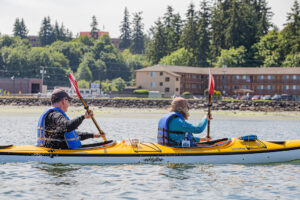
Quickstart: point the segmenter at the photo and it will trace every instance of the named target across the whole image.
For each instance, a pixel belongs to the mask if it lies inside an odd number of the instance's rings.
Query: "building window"
[[[233,86],[234,89],[239,89],[239,86]]]
[[[163,82],[160,82],[160,86],[163,86]]]
[[[262,85],[260,85],[256,88],[259,90],[263,90],[264,88],[264,86]]]
[[[179,91],[178,87],[177,89],[176,87],[176,91]]]
[[[268,85],[267,84],[266,89],[271,90],[273,89],[273,86],[272,85]]]
[[[283,88],[285,90],[289,90],[289,85],[284,85]]]
[[[228,86],[223,85],[222,88],[223,89],[228,89]]]
[[[263,75],[259,75],[258,78],[259,80],[263,80],[264,78],[264,76]]]
[[[195,74],[193,74],[192,77],[193,79],[197,79],[197,75]]]
[[[179,81],[179,78],[176,78],[176,81]]]
[[[160,72],[160,76],[164,75],[163,74],[163,72]]]
[[[284,80],[288,80],[289,79],[289,75],[284,75],[283,78]]]
[[[181,74],[181,77],[184,78],[186,76],[183,74]]]
[[[155,87],[155,82],[151,82],[150,85],[150,87],[153,87],[151,88]]]
[[[298,80],[299,78],[299,76],[297,75],[293,75],[293,80]]]
[[[184,88],[185,87],[184,83],[181,83],[181,88]]]
[[[169,76],[168,78],[167,76],[165,79],[166,82],[169,82],[170,80]]]
[[[191,84],[191,88],[194,89],[196,89],[197,88],[197,84]]]
[[[273,80],[274,78],[274,76],[272,75],[268,75],[267,78],[269,80]]]
[[[294,90],[299,90],[299,85],[293,85],[292,88]]]
[[[153,77],[155,77],[155,72],[150,72],[150,76]]]
[[[169,88],[165,88],[165,92],[169,92],[171,90]]]
[[[241,78],[239,77],[241,76],[238,75],[234,76],[235,81],[236,80],[239,80]]]
[[[250,86],[244,85],[240,88],[245,89],[249,89],[249,87]]]

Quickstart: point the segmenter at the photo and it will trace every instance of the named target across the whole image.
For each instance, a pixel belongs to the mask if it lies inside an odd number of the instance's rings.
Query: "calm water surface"
[[[12,163],[0,164],[0,199],[128,199],[263,199],[300,199],[300,160],[295,162],[258,165],[205,165],[201,164],[185,165],[176,164],[156,165],[145,164],[133,165],[54,165],[39,163]],[[262,116],[245,117],[221,116],[215,115],[212,125],[211,135],[215,138],[228,137],[237,137],[248,134],[256,134],[264,140],[300,139],[300,121],[297,117],[289,118],[275,116],[266,118]],[[155,142],[157,123],[161,113],[151,113],[143,112],[137,113],[130,112],[120,115],[113,113],[95,117],[100,125],[107,133],[107,138],[116,140],[138,138],[145,142]],[[0,132],[1,144],[13,144],[18,145],[35,144],[35,131],[39,113],[0,113]],[[91,121],[85,120],[79,130],[92,132],[96,130]],[[190,122],[197,123],[202,116],[192,113]]]

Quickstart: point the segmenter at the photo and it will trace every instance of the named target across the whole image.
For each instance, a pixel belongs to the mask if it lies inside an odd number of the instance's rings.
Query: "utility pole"
[[[42,84],[43,86],[44,76],[44,71],[45,73],[44,68],[46,67],[42,66],[41,65],[42,70],[41,68],[40,72],[42,75]]]

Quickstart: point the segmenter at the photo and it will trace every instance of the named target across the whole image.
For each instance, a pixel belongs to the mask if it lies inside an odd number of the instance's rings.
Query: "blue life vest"
[[[76,149],[81,147],[81,143],[79,138],[78,135],[75,130],[74,130],[70,132],[66,132],[64,135],[65,140],[56,139],[52,138],[46,138],[45,135],[45,119],[47,115],[49,112],[54,110],[59,112],[63,114],[65,117],[65,118],[69,120],[69,119],[65,112],[58,108],[54,107],[49,109],[43,113],[39,120],[37,130],[37,146],[43,147],[45,145],[45,141],[54,141],[61,142],[65,141],[66,142],[69,149]]]
[[[179,113],[174,112],[170,112],[161,118],[158,124],[158,132],[157,139],[159,144],[167,145],[172,146],[170,145],[181,146],[181,142],[179,143],[169,138],[169,133],[176,134],[185,134],[185,139],[190,141],[190,144],[193,145],[195,144],[192,133],[179,132],[175,131],[170,131],[169,128],[168,124],[171,119],[175,117],[179,117],[183,120],[185,120],[183,116]]]

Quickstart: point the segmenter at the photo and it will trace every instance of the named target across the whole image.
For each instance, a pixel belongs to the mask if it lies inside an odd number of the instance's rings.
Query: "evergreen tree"
[[[144,35],[143,30],[144,26],[142,22],[142,18],[141,16],[142,12],[139,12],[134,14],[133,23],[132,38],[132,42],[130,47],[130,51],[135,54],[144,54],[145,50],[144,45]]]
[[[300,26],[300,9],[298,0],[295,0],[292,8],[291,9],[292,12],[288,13],[287,18],[287,22],[289,23],[285,24],[290,26],[290,28],[291,32],[296,35],[298,32],[299,34]]]
[[[195,58],[196,53],[197,49],[196,49],[199,44],[198,42],[197,27],[198,29],[197,18],[196,13],[194,7],[195,7],[194,4],[191,3],[189,6],[188,10],[186,15],[187,17],[186,23],[183,29],[182,38],[181,36],[181,41],[180,41],[182,45],[188,52],[192,53],[193,57]],[[197,65],[196,59],[195,59],[188,65],[195,66]]]
[[[121,49],[126,49],[130,47],[131,39],[131,34],[129,18],[129,13],[127,9],[127,7],[125,7],[124,13],[124,17],[122,22],[120,30],[121,32],[119,47]]]
[[[154,34],[153,39],[150,45],[150,47],[149,58],[152,63],[153,64],[157,64],[160,60],[162,58],[167,55],[168,55],[167,48],[166,50],[167,42],[166,35],[164,26],[163,25],[160,18],[159,18],[156,23],[155,21],[156,27],[153,28],[153,30]]]
[[[200,17],[198,29],[199,44],[197,48],[196,55],[195,54],[197,64],[198,66],[205,67],[209,66],[208,60],[209,56],[210,35],[209,26],[209,18],[210,14],[208,4],[206,0],[203,0],[200,5],[201,9],[199,13]]]
[[[167,54],[169,54],[178,49],[179,49],[180,45],[179,44],[181,33],[181,29],[182,23],[180,15],[178,14],[175,15],[173,12],[175,10],[170,6],[167,7],[167,12],[165,13],[164,20],[164,24],[166,35],[166,50]]]
[[[25,25],[23,18],[22,18],[20,22],[19,18],[17,18],[14,25],[13,32],[14,36],[18,36],[23,39],[26,38],[27,38],[28,31]]]
[[[259,2],[255,2],[255,4],[254,4],[256,9],[255,9],[257,17],[256,19],[257,27],[257,37],[256,35],[257,40],[256,43],[260,38],[262,36],[263,36],[268,33],[269,29],[272,25],[270,21],[273,14],[270,10],[271,10],[271,8],[267,6],[267,4],[266,0],[259,0]]]
[[[61,35],[60,27],[59,26],[57,21],[56,21],[54,26],[53,29],[53,33],[55,38],[55,42],[57,40],[59,40],[63,41]]]
[[[292,8],[291,9],[292,12],[288,13],[287,18],[287,22],[285,25],[287,26],[282,30],[283,40],[282,45],[285,51],[284,55],[292,54],[296,54],[300,52],[300,11],[299,4],[297,0],[295,0],[295,1]]]
[[[90,33],[92,38],[97,39],[98,37],[98,35],[99,29],[97,28],[98,24],[97,20],[95,16],[93,16],[92,19],[91,27],[91,31]]]
[[[41,29],[40,27],[39,38],[39,42],[41,46],[49,45],[50,44],[55,41],[54,35],[53,33],[53,29],[51,25],[51,21],[49,16],[43,19]]]
[[[227,27],[225,21],[229,16],[228,15],[228,11],[230,7],[230,1],[232,0],[223,0],[225,1],[218,0],[214,6],[212,13],[211,24],[211,47],[210,45],[211,53],[211,57],[214,58],[218,57],[221,53],[221,49],[225,49],[225,42],[224,31]]]
[[[241,45],[242,38],[242,33],[241,26],[242,24],[241,19],[242,21],[239,11],[239,5],[237,1],[233,0],[231,4],[231,6],[229,10],[228,9],[229,16],[226,20],[226,24],[227,24],[224,34],[225,40],[225,49],[229,49],[231,47],[235,47],[235,48]]]

